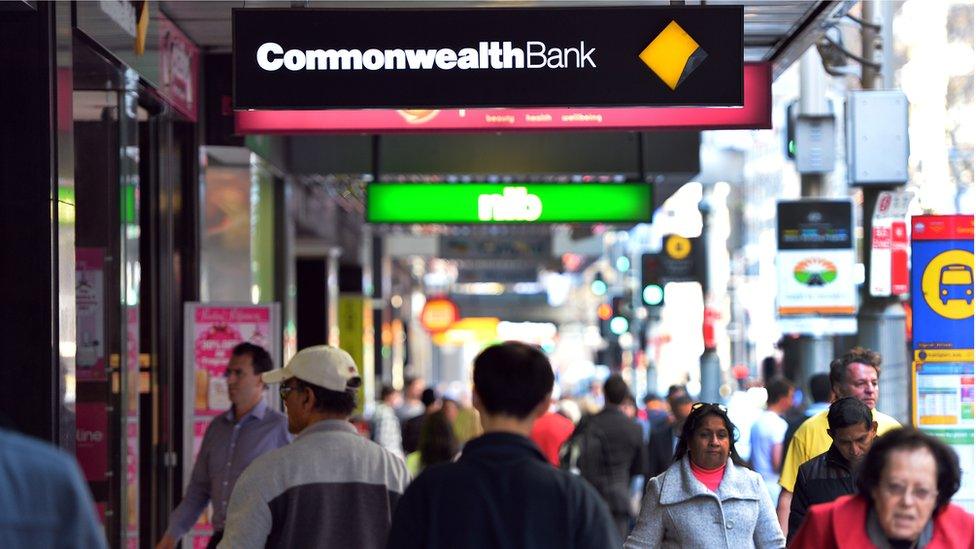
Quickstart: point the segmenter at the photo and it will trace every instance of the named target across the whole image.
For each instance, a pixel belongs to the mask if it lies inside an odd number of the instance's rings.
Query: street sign
[[[916,216],[912,218],[912,343],[914,354],[912,385],[913,425],[949,444],[958,453],[963,471],[962,486],[953,499],[972,513],[974,506],[974,426],[974,299],[974,220],[972,215]]]
[[[239,9],[233,10],[234,109],[430,108],[562,106],[741,106],[743,102],[743,6],[620,6],[616,7],[399,9]]]
[[[853,207],[849,200],[802,200],[778,202],[777,207],[777,267],[778,275],[777,310],[785,331],[798,331],[802,333],[846,333],[856,326],[853,317],[856,311],[855,258],[853,235]],[[824,323],[820,320],[824,316],[844,319],[844,322]]]
[[[366,219],[368,223],[435,223],[468,224],[531,223],[627,223],[650,222],[653,206],[652,185],[644,183],[512,183],[505,184],[471,183],[372,183],[367,188]]]
[[[880,297],[894,295],[898,296],[908,294],[909,290],[908,261],[908,229],[905,219],[915,193],[902,191],[882,191],[879,196],[872,216],[871,254],[870,270],[868,278],[869,289],[872,296]]]

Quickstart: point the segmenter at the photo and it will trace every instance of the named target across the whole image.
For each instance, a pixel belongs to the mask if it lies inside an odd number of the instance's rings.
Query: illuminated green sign
[[[369,223],[465,223],[485,224],[504,223],[625,223],[650,222],[653,209],[652,185],[643,183],[515,183],[499,184],[477,183],[375,183],[369,185],[367,192],[366,217]]]

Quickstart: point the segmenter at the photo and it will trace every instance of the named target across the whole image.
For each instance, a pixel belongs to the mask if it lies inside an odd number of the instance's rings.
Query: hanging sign
[[[433,334],[439,333],[445,331],[455,322],[460,319],[460,315],[457,305],[450,299],[446,297],[437,297],[427,300],[420,314],[420,321],[423,327],[429,332]]]
[[[953,500],[973,512],[975,488],[973,465],[976,449],[974,441],[974,294],[974,217],[965,215],[946,216],[916,216],[912,218],[912,304],[913,324],[912,343],[914,354],[912,385],[913,424],[951,446],[959,455],[962,468],[962,485]]]
[[[650,222],[653,207],[652,186],[646,183],[516,183],[505,184],[471,183],[386,183],[371,183],[367,188],[366,219],[368,223],[462,223],[485,224],[512,223],[622,223]]]
[[[625,7],[431,9],[234,9],[233,16],[234,109],[420,108],[566,106],[741,106],[743,102],[743,6],[629,6]]]
[[[803,200],[777,203],[777,236],[778,244],[777,263],[778,279],[777,310],[784,331],[804,333],[847,333],[857,328],[854,316],[856,311],[855,256],[853,233],[853,211],[851,202],[846,200]],[[824,322],[825,317],[834,322]]]

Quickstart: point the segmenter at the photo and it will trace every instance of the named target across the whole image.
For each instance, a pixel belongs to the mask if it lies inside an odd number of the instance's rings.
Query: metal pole
[[[720,397],[720,390],[722,383],[722,376],[720,360],[715,348],[711,348],[706,345],[700,359],[700,370],[701,388],[699,396],[699,400],[703,402],[718,402]],[[707,196],[708,188],[706,188],[703,198],[699,205],[702,218],[702,233],[700,241],[705,251],[703,255],[707,264],[703,270],[702,284],[703,302],[706,315],[709,307],[712,290],[712,285],[709,262],[710,258],[711,220],[711,205]]]
[[[819,115],[827,112],[826,97],[827,80],[816,48],[811,48],[801,57],[800,74],[800,88],[799,115]],[[786,369],[795,372],[794,382],[798,387],[805,388],[810,377],[817,373],[828,371],[833,352],[832,336],[820,334],[804,334],[797,341],[795,358],[799,367]],[[801,196],[805,198],[814,198],[826,196],[827,174],[817,173],[801,173]],[[809,402],[809,390],[803,390]]]
[[[879,382],[880,393],[878,407],[903,423],[909,422],[909,398],[910,382],[908,352],[905,327],[906,315],[897,297],[871,297],[869,279],[862,285],[862,300],[858,315],[858,344],[881,353],[883,361]],[[870,242],[872,231],[872,215],[881,191],[895,189],[898,185],[865,187],[862,213],[863,227],[865,273],[871,273]],[[862,56],[871,61],[875,61],[878,48],[878,31],[868,25],[862,25]],[[862,89],[877,89],[881,84],[878,69],[862,64]],[[869,23],[876,23],[877,2],[873,0],[863,0],[862,5],[862,19]],[[886,54],[884,71],[887,76],[891,73],[891,59],[887,55],[891,48],[890,42],[884,49]],[[886,10],[882,33],[890,37],[890,10]]]

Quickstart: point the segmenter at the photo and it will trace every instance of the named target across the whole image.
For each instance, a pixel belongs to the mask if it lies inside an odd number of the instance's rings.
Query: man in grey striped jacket
[[[289,431],[298,435],[291,444],[261,456],[246,469],[237,482],[230,500],[224,537],[219,547],[237,549],[261,547],[351,547],[367,549],[384,547],[390,526],[392,513],[409,480],[403,460],[359,434],[349,421],[355,406],[355,395],[362,381],[351,357],[343,350],[323,345],[303,349],[282,369],[265,373],[262,378],[266,384],[281,383],[279,391],[287,409]]]

